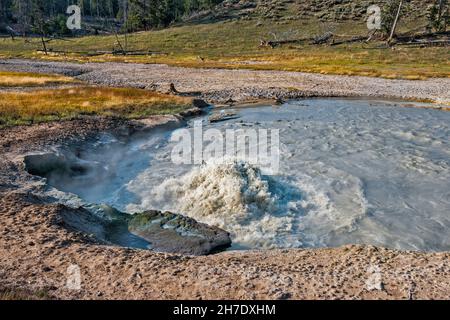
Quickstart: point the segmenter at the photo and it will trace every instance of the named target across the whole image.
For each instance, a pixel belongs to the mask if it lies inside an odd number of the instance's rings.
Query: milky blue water
[[[410,107],[421,104],[357,99],[309,99],[289,102],[280,106],[264,106],[234,109],[240,118],[212,124],[204,118],[206,128],[215,128],[220,130],[246,128],[280,129],[280,171],[274,176],[263,175],[256,165],[220,161],[202,166],[172,164],[171,157],[174,143],[169,141],[171,133],[167,132],[141,137],[128,143],[106,142],[80,152],[83,159],[100,163],[105,170],[101,177],[92,174],[69,181],[52,181],[60,189],[75,193],[88,202],[106,203],[131,213],[148,209],[170,210],[191,216],[202,222],[217,225],[231,232],[235,248],[314,247],[335,246],[353,243],[379,245],[392,248],[422,250],[450,250],[450,112]],[[192,120],[186,127],[192,129]]]

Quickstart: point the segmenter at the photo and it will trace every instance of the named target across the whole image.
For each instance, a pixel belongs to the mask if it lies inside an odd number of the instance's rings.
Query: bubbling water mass
[[[210,123],[204,118],[206,128],[214,128],[219,130],[251,128],[280,129],[280,169],[277,175],[266,175],[258,165],[230,158],[211,160],[201,166],[172,164],[171,157],[173,146],[168,134],[144,138],[116,147],[107,144],[94,152],[88,150],[82,154],[84,160],[99,163],[114,173],[100,181],[78,179],[76,186],[67,184],[59,188],[76,194],[88,201],[108,204],[131,213],[150,209],[167,210],[187,215],[201,222],[221,227],[231,233],[235,249],[261,248],[320,247],[350,244],[370,244],[401,249],[424,250],[450,250],[450,113],[437,110],[411,108],[411,103],[345,99],[308,99],[286,103],[279,107],[266,106],[236,110],[239,118],[217,123]],[[194,130],[190,122],[186,128]]]
[[[259,247],[266,248],[276,246],[286,247],[302,245],[300,241],[292,241],[290,237],[294,221],[300,213],[295,202],[301,201],[301,194],[295,187],[280,183],[267,176],[263,176],[258,168],[246,162],[230,159],[217,160],[196,168],[179,178],[169,178],[160,185],[152,189],[150,194],[146,196],[141,205],[145,207],[160,207],[178,212],[183,212],[200,221],[223,228],[231,233],[235,242],[250,247]]]

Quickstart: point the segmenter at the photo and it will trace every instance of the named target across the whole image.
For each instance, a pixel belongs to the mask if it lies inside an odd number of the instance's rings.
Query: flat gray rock
[[[131,233],[141,237],[149,242],[154,250],[166,252],[172,252],[193,255],[204,255],[220,251],[232,245],[229,233],[219,228],[200,223],[191,218],[169,212],[151,211],[145,212],[133,215],[128,224],[128,229]]]
[[[222,251],[231,245],[231,239],[229,233],[219,228],[200,223],[193,219],[182,215],[172,213],[153,210],[132,215],[121,212],[109,206],[102,206],[91,210],[81,208],[77,210],[69,209],[63,211],[62,219],[67,226],[93,236],[98,239],[106,242],[126,247],[131,247],[143,249],[148,249],[159,252],[172,253],[197,256],[210,254]]]

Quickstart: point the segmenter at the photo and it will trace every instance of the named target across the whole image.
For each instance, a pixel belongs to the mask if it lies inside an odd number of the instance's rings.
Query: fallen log
[[[68,51],[58,50],[54,50],[50,48],[50,49],[47,50],[47,53],[53,53],[65,55],[75,54],[83,56],[98,56],[102,55],[102,53],[90,52],[86,52]],[[42,49],[38,49],[37,52],[41,52],[44,53],[46,52]]]
[[[85,56],[97,56],[109,54],[114,55],[129,55],[133,56],[146,55],[166,55],[168,54],[163,52],[143,51],[129,51],[123,52],[119,50],[107,51],[94,51],[90,52],[82,51],[72,51],[58,50],[54,50],[50,48],[46,52],[53,53],[54,53],[66,55],[75,54]],[[38,48],[37,52],[44,52],[44,50]]]
[[[260,39],[260,47],[269,47],[274,48],[281,45],[292,44],[300,44],[312,41],[315,39],[313,38],[302,38],[304,39],[300,39],[280,40],[273,41],[273,40],[268,41]]]
[[[349,39],[345,39],[338,41],[334,41],[329,45],[333,46],[350,43],[366,41],[368,40],[368,36],[360,36],[356,37],[353,37]]]
[[[313,44],[321,44],[326,42],[332,38],[334,33],[328,32],[324,34],[319,36],[298,39],[278,40],[265,40],[261,39],[260,42],[260,47],[269,47],[274,48],[278,46],[289,44],[306,44],[304,43]]]
[[[417,41],[425,40],[423,41],[440,40],[449,40],[450,36],[450,31],[445,31],[447,32],[424,33],[420,34],[404,34],[396,37],[396,42],[403,42],[401,43]]]
[[[326,32],[325,34],[315,37],[312,43],[313,44],[317,45],[319,44],[323,44],[327,42],[332,38],[333,38],[334,34],[331,32]]]
[[[430,40],[428,41],[417,41],[405,42],[401,42],[393,43],[392,46],[410,46],[414,47],[415,46],[420,47],[424,47],[443,46],[449,46],[450,44],[450,40]]]

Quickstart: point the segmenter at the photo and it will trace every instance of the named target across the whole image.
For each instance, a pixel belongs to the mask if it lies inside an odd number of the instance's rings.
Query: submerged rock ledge
[[[132,215],[124,213],[107,206],[100,206],[94,212],[81,208],[73,210],[66,208],[62,212],[62,218],[65,225],[70,228],[91,235],[104,242],[122,246],[153,250],[159,252],[174,253],[193,256],[200,255],[205,255],[221,251],[231,246],[231,239],[229,233],[219,228],[200,223],[193,219],[177,214],[152,210]]]
[[[217,227],[207,225],[185,216],[168,212],[152,211],[148,211],[128,217],[128,230],[150,242],[153,249],[158,251],[178,253],[193,255],[204,255],[221,251],[231,246],[231,239],[229,233]]]

